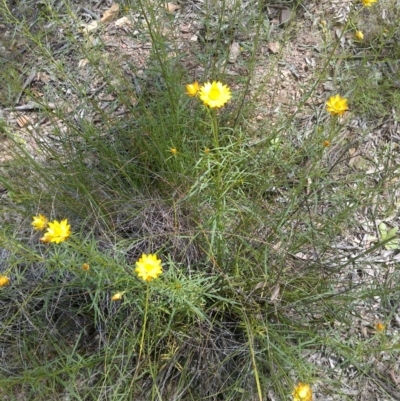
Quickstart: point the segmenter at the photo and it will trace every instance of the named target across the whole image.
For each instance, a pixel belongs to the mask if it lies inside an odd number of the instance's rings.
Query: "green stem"
[[[220,158],[219,137],[219,131],[218,126],[217,113],[215,109],[211,109],[210,112],[211,124],[213,139],[213,144],[217,159],[216,170],[217,168],[215,179],[215,195],[216,193],[215,202],[216,209],[215,220],[215,233],[216,253],[216,257],[217,263],[220,267],[222,263],[222,235],[223,231],[222,216],[222,201],[223,187],[222,158]]]
[[[246,315],[242,315],[245,323],[247,334],[249,349],[250,351],[253,368],[256,384],[258,396],[259,401],[263,401],[261,385],[255,356],[254,347],[253,336],[252,336],[250,324]]]
[[[215,150],[219,150],[219,146],[218,129],[218,123],[217,119],[216,110],[215,109],[211,109],[210,112],[211,120],[211,124],[213,136],[213,145],[215,149]]]
[[[142,334],[140,343],[140,347],[138,360],[139,362],[143,351],[144,341],[144,337],[146,329],[147,320],[148,310],[149,288],[149,284],[147,283],[146,295],[145,306],[144,318],[142,330]]]

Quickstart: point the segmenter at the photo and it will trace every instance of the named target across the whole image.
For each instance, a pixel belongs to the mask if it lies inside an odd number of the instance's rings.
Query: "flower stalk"
[[[138,361],[140,361],[143,352],[144,344],[144,339],[147,323],[148,310],[149,290],[149,283],[147,283],[146,288],[146,292],[145,307],[143,323],[141,338],[140,342],[139,351]]]

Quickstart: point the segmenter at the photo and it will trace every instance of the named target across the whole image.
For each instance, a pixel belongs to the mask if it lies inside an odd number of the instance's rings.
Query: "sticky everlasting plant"
[[[226,192],[226,182],[224,179],[223,169],[225,168],[222,161],[225,159],[222,148],[220,148],[220,135],[217,114],[217,109],[223,107],[232,97],[230,88],[225,84],[219,81],[213,81],[202,84],[198,90],[198,96],[206,108],[206,112],[210,119],[211,138],[215,156],[215,160],[218,160],[214,173],[214,183],[215,191],[214,195],[215,205],[214,221],[212,224],[217,233],[217,239],[212,242],[218,255],[217,262],[221,264],[222,235],[220,235],[224,230],[224,219],[222,218],[224,205],[223,197]],[[210,148],[205,148],[204,154],[210,154]],[[191,88],[187,84],[187,93],[189,93]]]
[[[162,261],[154,254],[143,254],[136,263],[135,271],[139,277],[148,283],[152,280],[158,278],[158,276],[162,274]],[[149,298],[149,285],[147,285],[146,292],[145,307],[143,325],[142,330],[142,334],[140,343],[139,360],[141,356],[143,351],[144,342],[144,338],[146,330],[148,312]]]

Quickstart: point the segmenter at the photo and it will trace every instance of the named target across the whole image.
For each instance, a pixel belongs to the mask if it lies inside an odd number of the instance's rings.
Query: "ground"
[[[335,269],[339,255],[349,266],[338,274],[336,291],[345,294],[367,284],[371,287],[391,286],[398,277],[394,274],[399,258],[397,244],[390,249],[374,248],[376,241],[383,236],[382,222],[390,227],[399,227],[398,210],[400,206],[397,178],[386,179],[384,172],[388,169],[396,170],[399,166],[398,143],[400,137],[398,92],[400,77],[399,62],[386,61],[395,50],[394,43],[400,35],[397,30],[389,38],[384,35],[397,20],[400,6],[395,0],[380,1],[375,9],[363,9],[352,24],[363,27],[365,42],[357,43],[351,25],[343,32],[353,1],[266,2],[261,5],[251,0],[242,2],[240,6],[227,0],[223,5],[227,16],[222,25],[217,17],[205,19],[205,15],[220,15],[221,2],[186,1],[175,5],[154,3],[151,20],[157,20],[158,27],[150,27],[141,9],[128,3],[115,7],[112,2],[100,0],[97,4],[77,1],[71,3],[11,2],[8,6],[15,18],[28,20],[31,34],[23,32],[4,19],[0,21],[0,50],[7,83],[0,90],[0,117],[6,133],[0,141],[0,159],[5,165],[13,160],[12,145],[16,140],[40,161],[44,160],[36,145],[38,138],[52,148],[66,134],[70,123],[97,122],[100,135],[112,135],[112,122],[129,118],[129,109],[119,101],[122,93],[133,108],[144,89],[162,84],[160,76],[153,69],[156,57],[162,57],[167,68],[178,69],[186,81],[181,84],[209,77],[209,60],[202,56],[211,53],[219,60],[213,72],[216,77],[224,71],[233,93],[246,93],[246,99],[257,99],[257,106],[246,124],[254,134],[251,141],[254,146],[265,140],[265,134],[273,133],[277,142],[296,141],[295,145],[301,147],[305,139],[318,132],[320,141],[329,140],[329,117],[325,112],[326,99],[339,92],[351,98],[352,87],[345,87],[346,80],[356,86],[358,78],[371,86],[392,85],[393,97],[380,99],[377,112],[367,105],[370,99],[357,98],[358,105],[365,106],[364,113],[356,113],[351,109],[341,118],[340,134],[324,151],[324,161],[341,181],[355,172],[373,177],[383,189],[383,195],[377,203],[357,215],[358,225],[336,237],[332,245],[332,262],[329,254],[320,255],[308,247],[292,255],[294,260],[318,263],[325,269]],[[303,356],[330,374],[330,379],[340,378],[340,395],[323,380],[315,385],[315,400],[400,400],[400,360],[382,350],[368,365],[376,368],[366,376],[357,375],[360,369],[321,349]],[[343,338],[343,344],[351,349],[354,336],[380,344],[375,325],[379,321],[387,321],[386,335],[394,342],[400,335],[399,299],[383,299],[379,297],[365,303],[360,292],[360,301],[354,304],[350,334],[343,322],[334,321],[335,334]],[[256,54],[253,58],[255,33],[253,27],[257,11],[265,14]],[[254,72],[247,88],[246,79],[249,73],[248,60],[254,60]],[[293,121],[301,133],[296,139],[289,132]],[[348,205],[352,207],[351,191],[356,189],[350,180]],[[388,154],[389,165],[382,165],[380,154]],[[268,395],[271,401],[280,399],[272,392]],[[2,196],[9,196],[0,181]],[[53,110],[52,118],[42,110]],[[154,51],[155,42],[159,48],[159,52]],[[302,168],[308,168],[306,159]]]

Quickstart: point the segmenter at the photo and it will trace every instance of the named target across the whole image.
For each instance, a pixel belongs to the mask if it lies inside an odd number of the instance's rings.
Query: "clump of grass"
[[[278,114],[273,126],[268,120],[252,128],[258,97],[248,100],[252,93],[263,94],[269,87],[269,78],[254,92],[251,85],[257,62],[258,45],[267,28],[258,4],[251,4],[249,14],[256,19],[247,81],[226,76],[220,62],[230,59],[225,47],[243,34],[239,22],[242,11],[238,3],[221,5],[217,17],[207,12],[204,17],[206,33],[199,62],[206,66],[202,77],[191,77],[170,50],[172,45],[159,29],[160,9],[141,1],[137,4],[145,39],[153,44],[144,68],[133,64],[125,75],[117,55],[114,60],[104,57],[106,36],[99,33],[93,47],[71,25],[64,38],[72,60],[88,59],[88,75],[101,80],[100,93],[69,67],[68,60],[56,60],[57,53],[38,28],[33,29],[4,3],[0,4],[5,25],[13,24],[34,55],[46,60],[48,70],[64,87],[48,86],[41,97],[21,86],[20,78],[9,81],[25,102],[34,101],[38,119],[49,124],[31,124],[31,130],[18,134],[10,123],[2,123],[9,159],[1,168],[1,184],[6,193],[2,212],[0,273],[6,278],[0,291],[1,345],[5,362],[0,395],[6,400],[18,392],[26,399],[68,397],[72,399],[215,399],[232,400],[294,397],[303,382],[327,395],[331,390],[340,393],[337,370],[348,380],[352,369],[363,377],[371,376],[379,383],[381,372],[373,370],[376,361],[383,365],[382,351],[392,365],[396,341],[380,331],[364,339],[352,327],[358,318],[371,317],[375,298],[380,296],[379,313],[386,325],[395,315],[398,285],[371,274],[377,264],[369,257],[386,244],[377,240],[370,248],[351,254],[341,252],[339,245],[359,230],[360,219],[382,218],[395,190],[386,185],[399,177],[389,152],[379,148],[375,155],[349,165],[357,150],[364,150],[364,132],[358,130],[356,138],[345,134],[348,124],[344,106],[331,116],[323,106],[316,108],[308,126],[302,125],[298,114],[310,99],[315,101],[316,91],[340,48],[337,37],[323,56],[321,70],[304,90],[293,115]],[[350,89],[341,76],[334,82],[342,96],[345,92],[352,115],[368,114],[376,101],[375,86],[365,88],[358,59],[345,61],[355,80]],[[220,80],[231,92],[231,101],[218,103],[185,94],[185,85],[196,79],[203,83]],[[72,231],[58,243],[41,243],[40,238],[54,238],[32,229],[31,218],[41,213],[51,221],[67,219]],[[157,254],[163,265],[162,274],[145,283],[135,275],[135,263],[142,255]],[[63,3],[59,11],[48,7],[36,24],[42,28],[50,19],[55,25],[76,20],[72,4]],[[368,50],[363,49],[362,67],[368,67]],[[356,17],[353,13],[343,31],[344,36]],[[382,41],[372,51],[381,52],[386,48]],[[336,361],[334,373],[326,358]],[[225,27],[231,16],[235,29]],[[12,105],[8,94],[3,105]],[[390,86],[379,88],[386,95]],[[379,117],[388,109],[381,107]]]

